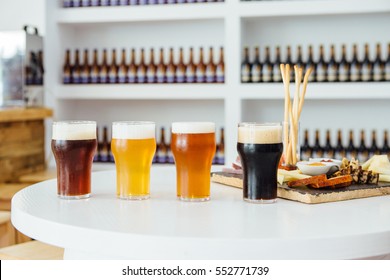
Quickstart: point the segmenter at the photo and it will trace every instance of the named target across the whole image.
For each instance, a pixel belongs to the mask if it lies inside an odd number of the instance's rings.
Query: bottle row
[[[64,8],[77,7],[86,7],[109,6],[118,6],[139,5],[147,5],[170,4],[177,4],[194,3],[217,2],[224,2],[224,0],[63,0],[62,3]]]
[[[254,56],[251,60],[250,52],[248,47],[244,48],[244,57],[241,66],[241,83],[281,82],[282,78],[280,70],[280,64],[283,63],[300,66],[306,70],[313,67],[313,71],[309,78],[309,82],[371,82],[390,81],[390,42],[387,47],[387,56],[384,60],[384,55],[381,50],[381,44],[377,44],[375,57],[373,60],[370,51],[369,44],[364,44],[364,57],[360,58],[357,44],[352,45],[352,56],[347,56],[347,47],[344,43],[341,47],[341,56],[336,56],[336,50],[335,45],[331,45],[328,58],[325,57],[325,49],[323,45],[320,45],[317,59],[314,58],[314,52],[312,44],[308,46],[307,57],[303,58],[302,46],[297,46],[296,58],[293,60],[291,46],[287,46],[285,56],[282,60],[281,50],[279,46],[275,47],[273,60],[271,57],[271,52],[270,47],[265,47],[263,59],[261,56],[259,47],[254,47]],[[295,81],[294,71],[291,71],[290,81]]]
[[[377,134],[374,129],[371,133],[371,146],[366,145],[366,137],[365,130],[360,130],[360,141],[358,146],[354,142],[354,131],[350,129],[349,134],[348,143],[346,146],[342,140],[343,138],[341,129],[337,131],[337,140],[336,145],[332,145],[331,136],[331,130],[326,131],[325,145],[321,145],[320,140],[320,134],[319,130],[315,130],[314,139],[314,143],[312,146],[309,142],[309,130],[304,130],[304,141],[300,149],[301,156],[301,160],[307,160],[310,158],[320,158],[324,157],[326,158],[343,159],[344,157],[348,159],[354,158],[359,160],[359,162],[364,162],[374,155],[381,154],[387,154],[390,158],[390,148],[388,140],[388,132],[386,129],[383,134],[383,142],[380,147],[377,141]]]
[[[94,162],[114,162],[114,158],[111,151],[111,141],[108,136],[108,130],[107,126],[103,126],[101,137],[99,137],[99,131],[97,131],[97,135],[98,143],[97,152],[94,158]],[[165,132],[165,128],[161,126],[160,131],[160,138],[156,146],[156,152],[153,159],[153,163],[174,164],[173,156],[171,152],[170,145],[166,139]],[[224,134],[224,128],[221,128],[219,141],[216,146],[216,152],[213,160],[213,164],[218,165],[223,165],[225,162],[225,157]]]
[[[117,62],[117,50],[112,48],[111,60],[109,63],[107,50],[103,49],[101,56],[100,62],[97,48],[93,50],[93,57],[92,64],[89,63],[89,53],[88,49],[84,49],[83,62],[80,62],[80,53],[77,48],[74,52],[73,59],[71,59],[71,51],[67,48],[65,56],[65,62],[63,68],[63,84],[84,84],[141,83],[224,83],[224,74],[225,70],[224,61],[224,51],[222,46],[220,49],[218,63],[214,62],[214,50],[211,46],[209,49],[208,61],[205,63],[203,47],[199,48],[199,56],[196,63],[194,57],[194,50],[191,46],[188,53],[188,59],[184,60],[184,52],[183,48],[179,48],[179,58],[175,57],[174,48],[169,48],[169,60],[166,64],[164,56],[165,52],[164,48],[160,48],[159,53],[159,60],[157,64],[155,61],[155,50],[151,48],[148,62],[146,62],[144,47],[137,53],[134,48],[131,49],[130,62],[128,62],[126,49],[122,49],[121,54],[121,60],[119,64]]]
[[[43,54],[42,50],[40,50],[36,52],[30,51],[29,58],[26,62],[25,69],[25,84],[28,85],[42,85],[43,83],[44,70],[43,63]]]

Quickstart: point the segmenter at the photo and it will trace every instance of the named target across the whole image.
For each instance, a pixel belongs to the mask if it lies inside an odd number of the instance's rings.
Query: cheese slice
[[[370,159],[362,165],[362,169],[365,170],[369,170],[377,173],[386,175],[390,175],[390,162],[387,156],[388,155],[375,155]]]

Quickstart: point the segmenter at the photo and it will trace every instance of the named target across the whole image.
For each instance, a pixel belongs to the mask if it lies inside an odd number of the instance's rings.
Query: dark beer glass
[[[57,193],[60,198],[69,199],[80,199],[90,197],[91,193],[91,173],[93,158],[96,151],[97,144],[96,135],[96,122],[90,121],[64,121],[62,122],[54,122],[53,126],[51,147],[56,161],[57,171]]]
[[[277,192],[277,172],[279,161],[283,152],[282,135],[282,123],[240,123],[238,126],[238,137],[237,150],[240,157],[243,170],[243,197],[245,201],[256,203],[272,203],[276,202]]]

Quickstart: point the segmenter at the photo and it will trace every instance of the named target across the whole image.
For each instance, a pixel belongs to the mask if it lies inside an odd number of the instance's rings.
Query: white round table
[[[117,199],[115,193],[115,170],[92,173],[92,198],[76,201],[60,200],[56,194],[56,180],[48,180],[26,188],[16,194],[12,200],[12,222],[17,229],[28,236],[46,243],[65,248],[64,259],[345,259],[364,258],[389,254],[390,250],[390,196],[386,196],[315,205],[311,205],[280,199],[275,204],[267,205],[250,204],[243,201],[241,190],[213,183],[211,187],[211,200],[207,202],[183,202],[176,199],[175,172],[173,167],[156,166],[152,168],[151,189],[151,199],[143,201],[129,201]]]

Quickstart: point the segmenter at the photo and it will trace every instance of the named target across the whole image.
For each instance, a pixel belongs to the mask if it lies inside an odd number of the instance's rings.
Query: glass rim
[[[97,124],[97,122],[95,121],[79,120],[65,120],[63,121],[53,121],[52,125],[60,125],[64,124],[69,125],[88,124]]]
[[[112,122],[113,127],[115,125],[124,125],[128,126],[132,125],[130,126],[137,125],[156,125],[156,123],[152,121],[116,121]]]
[[[240,122],[239,124],[238,122],[238,127],[273,127],[282,126],[283,124],[283,122]]]

